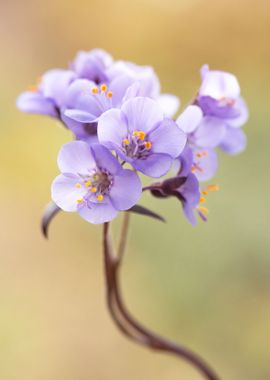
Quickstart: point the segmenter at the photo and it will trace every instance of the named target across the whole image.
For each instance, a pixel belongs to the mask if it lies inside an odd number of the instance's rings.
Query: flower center
[[[125,155],[132,158],[137,158],[141,159],[146,158],[149,154],[151,150],[152,146],[151,142],[146,140],[146,133],[143,131],[134,131],[133,133],[128,135],[125,139],[122,140],[122,148],[124,152]]]
[[[89,176],[83,178],[82,183],[78,183],[74,186],[80,189],[83,185],[88,191],[84,198],[82,199],[78,199],[79,204],[80,203],[85,200],[93,200],[93,196],[98,201],[102,201],[104,198],[104,196],[108,195],[110,191],[113,182],[113,178],[111,174],[105,169],[100,169]]]
[[[102,113],[111,108],[112,108],[113,102],[113,95],[112,91],[108,91],[107,85],[105,84],[101,84],[100,86],[95,86],[93,88],[92,86],[90,90],[94,97],[96,103],[101,112]]]

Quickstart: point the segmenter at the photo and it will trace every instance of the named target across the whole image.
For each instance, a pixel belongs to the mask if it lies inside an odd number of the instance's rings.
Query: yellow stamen
[[[80,203],[84,200],[82,199],[78,199],[77,202]]]
[[[202,194],[206,196],[207,194],[208,196],[208,191],[206,190],[204,190],[203,189]]]
[[[107,87],[106,84],[102,84],[100,87],[100,88],[102,92],[106,92],[107,91]]]
[[[195,155],[199,158],[201,158],[207,156],[208,152],[207,154],[207,151],[201,151],[203,152],[199,152]]]
[[[149,141],[146,141],[144,144],[146,148],[147,149],[151,149],[152,145],[153,144]]]
[[[93,87],[91,90],[92,94],[98,94],[99,90],[98,87]]]
[[[122,142],[124,145],[129,145],[130,143],[128,139],[123,139]]]
[[[203,197],[200,198],[200,203],[205,203],[206,199]]]
[[[78,182],[75,186],[76,188],[80,188],[81,186],[80,182],[79,184]]]
[[[96,187],[92,187],[90,190],[90,192],[95,193],[97,192],[97,188]]]
[[[89,187],[91,184],[90,180],[89,182],[88,180],[85,184],[85,187]]]
[[[208,191],[216,191],[220,190],[220,189],[219,185],[215,184],[211,185],[208,185],[207,188]]]
[[[108,91],[107,96],[108,98],[112,98],[113,94],[111,91]]]
[[[198,207],[198,210],[204,215],[210,214],[209,213],[209,212],[208,208],[204,207]]]
[[[146,136],[145,132],[141,131],[135,131],[134,130],[133,135],[138,137],[139,139],[143,141],[145,138],[145,134]]]
[[[96,198],[98,201],[102,201],[104,197],[103,198],[103,194],[102,196],[101,194],[96,197]]]

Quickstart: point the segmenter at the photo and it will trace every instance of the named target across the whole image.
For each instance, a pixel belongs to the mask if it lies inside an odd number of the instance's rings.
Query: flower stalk
[[[187,361],[203,375],[205,379],[212,380],[220,380],[217,374],[199,356],[183,346],[170,341],[160,336],[146,328],[133,317],[127,309],[122,298],[119,279],[120,269],[126,245],[129,222],[130,215],[125,212],[118,251],[116,255],[111,242],[109,226],[109,222],[104,224],[103,231],[103,243],[104,265],[107,302],[108,308],[113,319],[117,326],[123,334],[133,341],[150,349],[174,355]]]

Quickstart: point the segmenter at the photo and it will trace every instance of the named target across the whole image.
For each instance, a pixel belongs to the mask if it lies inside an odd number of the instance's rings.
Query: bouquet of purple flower
[[[64,145],[58,154],[58,164],[61,174],[54,179],[51,189],[53,202],[46,211],[43,218],[43,229],[46,235],[49,222],[57,211],[78,212],[83,219],[94,224],[104,224],[104,249],[109,308],[117,324],[126,335],[149,347],[174,353],[184,357],[198,367],[207,378],[213,380],[218,378],[199,357],[188,350],[164,340],[143,327],[127,312],[120,297],[118,283],[118,271],[125,244],[129,212],[134,212],[159,219],[164,219],[154,212],[137,204],[144,191],[148,191],[154,196],[160,198],[176,197],[181,203],[184,215],[191,224],[196,225],[196,213],[204,222],[207,218],[208,209],[204,205],[208,192],[218,190],[218,185],[201,186],[204,181],[209,181],[218,169],[217,148],[231,155],[242,152],[246,145],[246,137],[242,129],[248,118],[248,109],[241,95],[238,80],[233,74],[212,70],[206,65],[201,68],[202,82],[196,96],[176,118],[180,102],[175,95],[161,93],[160,82],[153,68],[149,66],[141,66],[125,61],[115,61],[106,51],[95,49],[89,52],[79,52],[68,69],[55,69],[47,71],[36,84],[18,97],[17,106],[21,111],[46,115],[61,121],[63,125],[73,133],[75,140]],[[120,211],[126,211],[119,251],[116,257],[112,252],[108,232],[109,222],[115,218]],[[139,174],[156,180],[143,188]]]

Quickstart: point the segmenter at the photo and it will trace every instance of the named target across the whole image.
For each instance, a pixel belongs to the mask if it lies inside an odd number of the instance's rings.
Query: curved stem
[[[188,349],[157,335],[142,325],[130,314],[125,305],[121,296],[119,281],[119,270],[123,253],[125,247],[128,221],[125,217],[122,232],[125,236],[122,235],[119,247],[120,256],[115,256],[110,242],[109,229],[109,223],[104,223],[104,233],[103,237],[105,270],[107,293],[107,301],[110,312],[115,322],[122,332],[131,339],[142,345],[152,349],[174,354],[187,360],[203,374],[206,379],[211,380],[219,380],[219,378],[209,366],[197,355]]]

